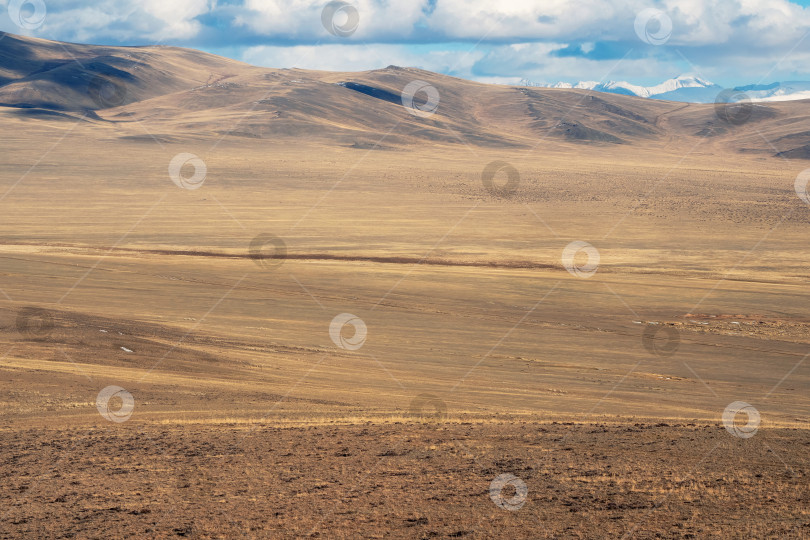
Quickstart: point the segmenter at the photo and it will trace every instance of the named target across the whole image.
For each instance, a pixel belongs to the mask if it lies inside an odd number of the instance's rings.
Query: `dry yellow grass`
[[[93,119],[34,119],[4,110],[0,240],[0,399],[6,472],[19,472],[2,495],[15,521],[3,521],[3,535],[49,535],[62,520],[71,534],[99,533],[108,512],[127,513],[111,530],[116,534],[267,536],[324,534],[479,535],[505,531],[513,537],[628,535],[802,536],[808,521],[791,494],[804,479],[808,394],[807,227],[810,209],[794,192],[794,180],[808,162],[777,159],[763,146],[741,154],[759,130],[775,142],[785,135],[785,117],[803,123],[801,104],[779,104],[757,124],[701,138],[694,134],[712,120],[712,108],[636,101],[617,96],[585,102],[583,93],[550,91],[534,95],[435,77],[443,86],[443,110],[428,123],[334,85],[350,75],[265,71],[230,65],[236,87],[185,88],[101,112]],[[613,106],[634,107],[648,120],[615,128],[628,144],[589,143],[547,133],[568,106],[587,126],[609,126]],[[506,514],[486,496],[490,480],[507,471],[529,481],[533,511]],[[750,439],[735,438],[721,426],[723,410],[736,400],[751,403],[761,414],[760,431]],[[168,176],[169,163],[180,153],[194,153],[207,164],[205,182],[196,190],[179,189]],[[563,250],[573,241],[589,242],[601,255],[597,273],[585,280],[564,269]],[[111,423],[95,408],[99,391],[114,384],[130,393],[135,407],[126,422]],[[481,174],[492,161],[509,162],[521,177],[515,193],[503,198],[485,189]],[[330,333],[330,322],[344,312],[363,320],[368,334],[358,350],[337,346],[353,332]],[[351,76],[389,89],[420,72],[394,69]],[[279,238],[287,248],[275,259],[255,259],[250,246],[261,234]],[[123,507],[94,487],[117,485],[103,467],[121,469]],[[671,501],[666,521],[634,528],[662,505],[661,496]],[[741,498],[756,509],[756,516],[739,528]],[[263,82],[274,82],[267,107],[250,112],[264,91]],[[197,520],[194,526],[177,521],[177,504]],[[54,501],[41,492],[42,483],[65,490]],[[168,475],[183,476],[180,489],[159,483]],[[742,469],[738,476],[714,456],[716,451]],[[124,447],[128,461],[103,454]],[[69,473],[59,464],[75,462],[86,468]],[[39,317],[54,324],[38,334]],[[214,107],[222,92],[233,101]],[[227,516],[210,512],[227,503]],[[161,62],[178,59],[165,49]],[[377,476],[374,466],[394,463]],[[677,335],[677,347],[661,338]]]
[[[8,301],[2,306],[8,346],[3,369],[22,377],[29,367],[71,380],[72,398],[49,379],[48,388],[72,415],[74,403],[92,403],[102,382],[145,391],[150,398],[140,399],[133,420],[211,409],[219,417],[255,416],[289,393],[280,410],[339,410],[341,414],[400,415],[421,392],[440,396],[451,415],[623,415],[716,421],[726,404],[739,400],[759,403],[768,419],[783,423],[807,419],[806,371],[799,368],[766,399],[766,394],[801,360],[810,337],[803,293],[808,261],[802,247],[808,209],[791,190],[796,171],[785,162],[742,159],[722,165],[699,155],[680,160],[661,155],[657,169],[642,157],[616,154],[609,163],[598,146],[586,157],[485,153],[476,163],[465,149],[415,157],[415,152],[366,152],[319,147],[314,160],[311,150],[249,143],[222,147],[206,158],[209,174],[200,191],[177,190],[151,146],[111,143],[96,157],[97,145],[83,135],[71,135],[48,155],[54,169],[40,165],[8,194],[2,257]],[[479,168],[498,156],[522,171],[518,198],[503,200],[491,197],[481,185]],[[591,279],[576,278],[561,267],[562,249],[573,240],[587,240],[600,250],[600,268]],[[362,350],[339,350],[329,337],[329,321],[344,311],[362,318],[370,330]],[[16,332],[15,316],[23,306],[38,306],[55,312],[56,327],[46,340],[32,340]],[[681,343],[674,357],[657,356],[644,347],[641,336],[648,322],[674,325]],[[264,232],[285,239],[288,260],[266,269],[249,258],[250,242]],[[8,149],[22,164],[35,157],[34,146]],[[5,182],[11,184],[17,170],[8,171]],[[31,411],[38,398],[24,399]]]

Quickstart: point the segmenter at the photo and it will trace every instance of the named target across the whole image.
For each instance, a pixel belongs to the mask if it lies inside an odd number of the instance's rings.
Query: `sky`
[[[175,45],[199,49],[265,67],[358,71],[381,68],[391,65],[411,66],[483,82],[513,84],[526,80],[536,83],[621,80],[648,86],[679,75],[695,75],[724,86],[810,79],[810,0],[444,0],[176,0],[0,0],[0,31],[58,40],[109,45]]]

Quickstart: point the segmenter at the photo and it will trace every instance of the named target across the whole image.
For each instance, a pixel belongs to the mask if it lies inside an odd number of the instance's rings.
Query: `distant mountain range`
[[[641,86],[622,81],[611,81],[604,83],[592,81],[583,81],[576,84],[565,83],[549,84],[538,84],[524,79],[520,84],[527,86],[548,88],[585,89],[601,92],[634,96],[659,100],[693,103],[713,103],[725,88],[699,77],[683,75],[650,87]],[[758,84],[736,87],[734,90],[746,95],[751,101],[785,101],[810,99],[810,82],[793,81],[791,82],[778,82],[766,85]]]

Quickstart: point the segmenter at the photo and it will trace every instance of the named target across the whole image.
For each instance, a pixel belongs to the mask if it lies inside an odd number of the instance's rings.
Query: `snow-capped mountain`
[[[611,81],[604,83],[592,81],[584,81],[574,84],[561,82],[554,84],[536,84],[525,79],[520,83],[526,86],[553,88],[583,89],[662,100],[698,103],[713,103],[724,88],[716,84],[696,76],[683,75],[654,86],[647,87],[636,85],[623,81]],[[805,99],[810,99],[810,82],[779,82],[767,85],[751,85],[734,88],[739,92],[742,100],[743,94],[753,101],[779,101]]]
[[[681,76],[650,87],[645,87],[622,81],[611,81],[604,83],[600,83],[593,81],[584,81],[576,84],[558,83],[553,85],[539,84],[533,84],[527,81],[523,84],[534,86],[556,88],[566,88],[585,89],[603,92],[622,94],[655,99],[671,99],[675,97],[687,98],[691,99],[701,97],[705,92],[679,92],[685,89],[695,89],[699,90],[712,89],[712,102],[722,88],[709,81],[693,76]],[[688,99],[675,99],[679,101],[685,101]]]
[[[791,82],[774,83],[769,85],[750,85],[737,88],[737,90],[744,92],[750,98],[755,101],[782,101],[802,99],[810,99],[810,82],[793,81]]]

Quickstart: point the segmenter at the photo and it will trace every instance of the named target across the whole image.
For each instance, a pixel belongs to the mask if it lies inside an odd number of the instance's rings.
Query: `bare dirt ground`
[[[21,123],[2,143],[8,162],[2,173],[0,240],[0,458],[3,537],[435,537],[596,538],[806,537],[808,530],[806,483],[810,381],[805,360],[810,342],[806,232],[810,209],[794,192],[794,179],[807,163],[728,153],[708,142],[691,151],[674,141],[637,149],[545,143],[533,153],[452,146],[383,150],[203,140],[182,145],[102,139],[92,128]],[[167,163],[179,152],[197,153],[209,171],[200,190],[179,190],[167,176]],[[507,161],[521,173],[518,189],[508,197],[495,196],[482,185],[482,169],[493,160]],[[598,271],[586,280],[566,270],[561,253],[573,241],[587,241],[599,250]],[[754,433],[725,429],[723,411],[737,401],[757,410]],[[351,325],[330,336],[330,323],[344,312],[362,321],[368,333],[354,350]],[[255,256],[252,245],[262,234],[281,239],[285,248]],[[489,496],[491,483],[512,474],[503,498]],[[112,385],[124,389],[98,409],[99,393]]]
[[[804,538],[809,532],[806,449],[810,442],[805,429],[765,429],[753,440],[734,439],[722,426],[666,423],[580,424],[505,422],[397,423],[361,422],[351,425],[305,425],[293,427],[222,425],[149,426],[132,424],[122,428],[22,430],[4,433],[2,445],[5,466],[16,471],[3,482],[3,537],[103,538],[133,536],[210,538],[260,537],[265,538],[460,538],[597,538]],[[519,508],[508,509],[517,488],[491,493],[490,483],[505,471],[522,479],[528,491]]]

